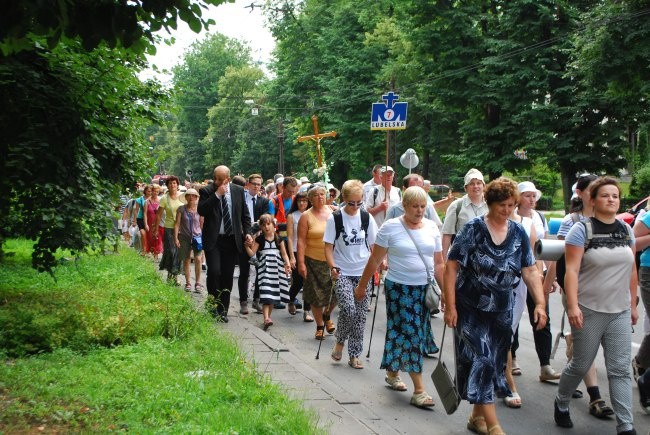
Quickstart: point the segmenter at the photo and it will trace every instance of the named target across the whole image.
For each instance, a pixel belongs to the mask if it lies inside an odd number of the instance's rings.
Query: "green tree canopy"
[[[45,37],[48,48],[53,49],[64,36],[73,39],[79,37],[85,50],[92,50],[104,42],[109,48],[120,47],[130,48],[133,52],[143,53],[146,49],[155,54],[155,33],[163,28],[167,30],[176,29],[179,20],[186,22],[193,31],[198,33],[215,21],[202,19],[202,11],[208,5],[219,5],[225,0],[50,0],[20,1],[9,0],[0,2],[0,53],[7,55],[34,47],[32,36]]]

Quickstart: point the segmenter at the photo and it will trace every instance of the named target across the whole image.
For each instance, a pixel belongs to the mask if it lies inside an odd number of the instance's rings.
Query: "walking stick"
[[[336,281],[333,280],[332,286],[330,294],[329,301],[327,307],[328,310],[331,305],[331,303],[334,292],[335,284],[336,286]],[[322,340],[321,338],[319,341],[318,351],[315,357],[316,360],[320,359],[319,358],[320,351],[322,344],[324,340],[324,335]],[[337,271],[340,272],[340,268],[337,268]]]
[[[372,303],[372,296],[374,295],[376,297],[372,323],[369,341],[368,350],[366,357],[367,358],[369,359],[370,355],[370,351],[372,340],[372,338],[374,327],[377,311],[378,302],[379,296],[379,292],[378,290],[376,296],[375,293],[375,284],[374,275],[373,277],[372,291],[371,300]]]

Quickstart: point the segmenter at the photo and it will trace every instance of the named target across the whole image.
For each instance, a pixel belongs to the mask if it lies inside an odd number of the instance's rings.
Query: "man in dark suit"
[[[251,217],[252,224],[258,221],[261,215],[269,213],[269,199],[259,195],[263,180],[261,175],[257,174],[252,174],[248,177],[247,190],[245,196],[245,201]],[[249,314],[248,305],[248,283],[250,272],[249,256],[244,251],[240,257],[238,285],[240,302],[240,314]],[[262,311],[259,302],[259,290],[256,285],[253,296],[253,309],[261,313]]]
[[[204,217],[203,236],[203,245],[207,264],[206,285],[208,293],[215,298],[216,307],[214,313],[222,322],[228,322],[227,314],[230,302],[230,295],[232,291],[234,268],[244,249],[244,243],[253,243],[250,233],[251,219],[248,208],[245,203],[244,189],[230,182],[230,169],[225,166],[217,166],[214,171],[214,179],[213,183],[201,189],[198,207],[198,213]]]

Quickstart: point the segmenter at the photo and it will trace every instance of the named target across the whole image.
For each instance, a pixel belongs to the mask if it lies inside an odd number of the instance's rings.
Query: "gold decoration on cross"
[[[321,139],[328,137],[334,137],[338,134],[334,131],[326,133],[319,133],[318,126],[318,118],[316,114],[311,117],[314,131],[314,135],[302,136],[297,138],[298,142],[303,142],[309,140],[316,141],[317,161],[317,167],[321,168],[323,164],[322,161],[322,156],[320,143]]]

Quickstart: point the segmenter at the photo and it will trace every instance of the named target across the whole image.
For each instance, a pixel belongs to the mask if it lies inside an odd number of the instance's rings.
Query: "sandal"
[[[507,407],[517,409],[521,407],[522,403],[520,395],[516,392],[513,392],[511,396],[505,396],[503,400]]]
[[[385,380],[385,381],[390,387],[392,389],[396,391],[406,391],[407,387],[405,383],[403,382],[399,376],[390,376],[386,375]]]
[[[342,358],[343,343],[336,343],[332,351],[331,356],[334,361],[340,361]]]
[[[184,288],[185,291],[190,292],[192,291],[192,287],[190,283],[187,283]]]
[[[488,429],[488,435],[506,435],[505,433],[499,424],[493,426]]]
[[[589,404],[589,413],[594,416],[600,419],[608,419],[610,415],[614,414],[614,411],[610,407],[606,405],[605,401],[602,399],[597,399]]]
[[[295,315],[296,313],[296,307],[293,303],[289,303],[288,306],[288,311],[290,315]]]
[[[512,365],[511,374],[514,376],[520,376],[522,375],[522,371],[516,360],[516,359],[513,358],[512,361]]]
[[[325,327],[328,333],[330,334],[334,334],[336,328],[332,320],[330,319],[329,319],[325,321]]]
[[[270,319],[265,320],[263,325],[263,329],[264,331],[268,330],[269,327],[273,325],[273,321],[269,318]]]
[[[364,367],[358,358],[350,358],[349,362],[348,363],[349,366],[355,369],[363,369]]]
[[[317,326],[317,329],[315,335],[315,339],[318,340],[324,340],[324,326]]]
[[[194,288],[194,292],[197,293],[202,293],[203,289],[204,291],[204,286],[202,284],[198,283],[196,283]]]
[[[314,322],[314,318],[313,317],[310,313],[310,312],[306,310],[306,311],[303,312],[303,321],[306,322]]]
[[[423,392],[417,394],[413,394],[410,400],[410,404],[420,408],[429,408],[435,406],[435,404],[431,396],[430,397],[427,393],[423,391]]]
[[[480,415],[478,416],[474,416],[470,415],[467,424],[467,429],[480,435],[487,435],[488,433],[486,422],[484,417]]]

